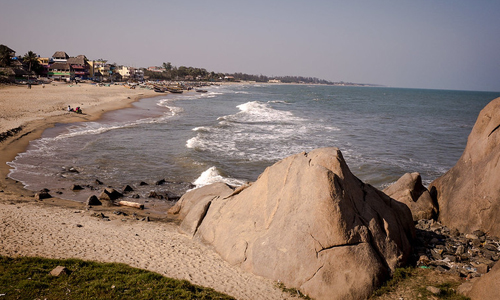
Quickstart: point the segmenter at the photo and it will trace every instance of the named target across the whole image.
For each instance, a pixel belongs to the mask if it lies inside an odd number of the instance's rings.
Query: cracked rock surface
[[[339,150],[335,148],[322,148],[288,157],[267,168],[254,183],[236,193],[229,187],[223,184],[211,185],[186,193],[170,212],[177,213],[182,221],[180,229],[190,235],[212,245],[222,258],[252,273],[284,283],[288,287],[295,287],[315,299],[365,299],[388,277],[395,268],[404,265],[412,252],[411,243],[416,235],[411,213],[407,206],[392,199],[380,191],[362,182],[351,173]]]

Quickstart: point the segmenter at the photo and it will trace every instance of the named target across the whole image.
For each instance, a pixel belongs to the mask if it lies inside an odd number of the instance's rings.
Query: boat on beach
[[[183,93],[183,89],[180,87],[170,86],[166,88],[167,91],[171,93]]]

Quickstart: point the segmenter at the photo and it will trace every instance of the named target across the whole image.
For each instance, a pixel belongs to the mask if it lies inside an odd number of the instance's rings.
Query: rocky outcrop
[[[405,204],[411,209],[414,222],[423,219],[432,219],[437,217],[438,209],[433,200],[428,190],[423,186],[421,177],[419,173],[415,172],[416,173],[406,173],[395,183],[382,191],[392,198]]]
[[[315,299],[365,299],[389,274],[390,270],[404,264],[411,251],[410,243],[415,233],[411,213],[407,206],[394,200],[371,186],[363,183],[350,172],[338,148],[325,148],[291,156],[266,169],[252,186],[234,191],[222,183],[187,192],[170,212],[178,214],[182,220],[181,227],[183,231],[211,244],[225,260],[255,274],[282,282],[287,286],[297,288]]]
[[[498,263],[489,273],[481,277],[478,281],[474,283],[471,290],[467,295],[473,300],[487,300],[500,299],[500,288],[499,290],[500,282],[500,266]]]
[[[500,97],[491,102],[481,111],[469,137],[464,151],[456,165],[445,174],[431,183],[429,189],[439,204],[439,220],[445,225],[463,232],[471,232],[475,230],[481,230],[491,235],[500,236],[500,101]]]
[[[477,278],[472,282],[467,282],[461,285],[458,289],[458,291],[468,297],[472,300],[496,300],[500,299],[500,289],[498,288],[500,285],[500,264],[496,264],[494,268],[487,274],[479,278]]]

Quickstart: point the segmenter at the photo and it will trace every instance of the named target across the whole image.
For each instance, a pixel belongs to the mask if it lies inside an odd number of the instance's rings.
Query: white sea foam
[[[244,181],[232,178],[223,177],[215,166],[212,166],[201,174],[193,183],[196,187],[197,188],[214,183],[219,182],[223,182],[230,185],[234,186],[238,186],[243,184],[245,183]]]

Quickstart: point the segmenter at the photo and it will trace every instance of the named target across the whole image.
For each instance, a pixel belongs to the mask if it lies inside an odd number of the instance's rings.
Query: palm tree
[[[29,70],[30,74],[32,69],[36,71],[38,71],[40,67],[40,64],[38,60],[38,56],[34,52],[30,51],[28,53],[24,55],[23,60],[23,62],[29,66],[28,72]]]

